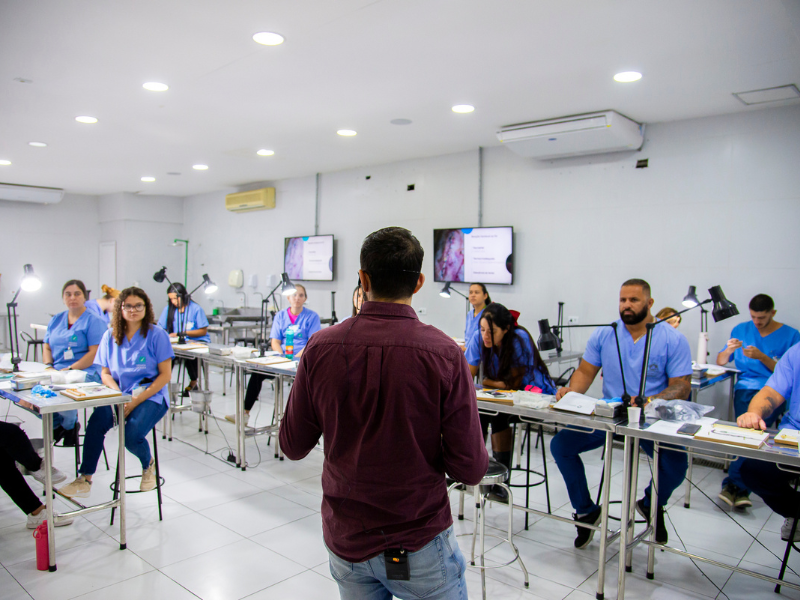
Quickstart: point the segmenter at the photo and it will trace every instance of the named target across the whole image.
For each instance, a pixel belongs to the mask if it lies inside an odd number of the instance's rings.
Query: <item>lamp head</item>
[[[727,319],[739,314],[739,312],[735,304],[727,300],[724,293],[719,285],[717,285],[708,290],[713,302],[712,316],[713,316],[715,322]]]
[[[285,271],[282,275],[281,294],[285,296],[290,296],[296,292],[296,288],[289,278]]]
[[[165,266],[160,269],[160,270],[156,272],[153,276],[154,281],[161,283],[165,280],[166,276],[166,272],[167,268]]]
[[[24,291],[31,292],[36,291],[41,288],[41,282],[34,272],[34,270],[31,264],[26,264],[24,267],[24,274],[20,286]]]
[[[696,292],[696,286],[689,286],[689,290],[687,294],[684,298],[682,302],[683,306],[687,308],[692,308],[700,303],[697,297]]]
[[[556,349],[558,348],[558,339],[552,331],[550,327],[548,319],[543,319],[538,321],[539,324],[540,336],[538,340],[538,347],[540,351],[546,351]]]
[[[447,282],[440,292],[439,295],[444,298],[450,298],[451,296],[450,290],[451,284],[450,282]]]
[[[208,274],[204,274],[203,277],[204,294],[212,294],[217,291],[218,287],[209,277]]]

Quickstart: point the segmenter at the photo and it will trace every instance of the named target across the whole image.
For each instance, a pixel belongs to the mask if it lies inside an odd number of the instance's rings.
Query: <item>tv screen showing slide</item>
[[[513,284],[513,227],[486,227],[482,228],[434,229],[434,279],[438,282],[478,282],[490,284]]]
[[[333,281],[333,235],[320,235],[318,236],[309,236],[285,238],[284,253],[284,270],[291,280],[304,281]]]

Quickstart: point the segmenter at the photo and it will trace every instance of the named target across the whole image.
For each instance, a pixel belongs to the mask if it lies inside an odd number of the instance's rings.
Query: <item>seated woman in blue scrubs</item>
[[[144,291],[135,286],[122,291],[112,317],[112,329],[105,332],[95,362],[102,367],[102,382],[107,386],[131,395],[131,401],[124,405],[125,423],[125,447],[140,460],[143,471],[140,487],[141,492],[156,488],[154,464],[146,437],[167,411],[168,403],[165,389],[171,377],[171,365],[174,354],[166,331],[154,325],[154,312],[149,299]],[[58,491],[69,497],[85,498],[90,496],[92,479],[102,452],[105,435],[115,425],[111,406],[96,407],[89,420],[84,441],[84,451],[79,478]]]
[[[86,288],[81,280],[68,280],[62,288],[62,299],[68,310],[51,317],[44,340],[43,350],[44,362],[53,369],[62,371],[73,370],[83,370],[86,374],[86,381],[100,382],[99,366],[93,365],[98,346],[107,327],[103,321],[85,308]],[[63,438],[65,446],[75,446],[78,438],[79,427],[77,410],[54,413],[54,440],[57,442]]]
[[[303,306],[307,298],[307,292],[303,285],[295,284],[296,289],[294,293],[288,297],[290,307],[277,313],[274,318],[270,334],[272,351],[285,352],[286,335],[291,331],[293,335],[293,359],[298,361],[305,346],[312,335],[321,329],[320,318],[317,313]],[[270,376],[253,373],[249,381],[245,397],[244,407],[245,413],[245,425],[249,419],[250,412],[260,393],[263,381]],[[226,415],[226,420],[235,423],[235,415]]]
[[[99,298],[87,301],[85,305],[87,309],[103,320],[104,320],[107,326],[110,326],[110,318],[113,310],[115,299],[119,296],[119,291],[105,284],[100,287],[104,295]]]
[[[523,390],[527,387],[538,388],[545,394],[556,394],[556,387],[536,347],[531,334],[516,322],[514,315],[503,305],[493,302],[484,309],[480,322],[480,334],[482,342],[481,355],[484,371],[483,387],[488,388],[512,390]],[[484,437],[487,433],[490,423],[492,428],[492,447],[494,459],[511,469],[512,449],[512,432],[510,426],[510,415],[502,414],[493,417],[480,415]],[[497,486],[494,491],[501,500],[506,499],[505,490]]]
[[[472,283],[469,288],[468,296],[468,300],[472,308],[467,314],[466,318],[465,335],[464,339],[466,345],[472,337],[480,328],[480,319],[486,306],[492,303],[491,299],[486,287],[483,283]]]
[[[188,342],[199,342],[210,343],[208,328],[209,323],[204,311],[200,306],[189,298],[187,291],[182,283],[173,283],[168,289],[169,305],[163,309],[158,321],[158,325],[167,331],[172,338],[178,337],[179,331],[184,331]],[[197,387],[198,371],[197,359],[182,359],[185,365],[190,382],[183,393],[184,397],[188,397],[188,392]]]

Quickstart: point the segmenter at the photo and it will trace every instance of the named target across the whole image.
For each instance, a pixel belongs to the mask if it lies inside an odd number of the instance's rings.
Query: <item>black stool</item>
[[[795,518],[793,524],[787,544],[781,566],[778,579],[783,580],[786,571],[791,550],[800,551],[794,539],[798,526],[798,518]],[[781,585],[777,583],[774,592],[779,594],[781,589]],[[795,480],[795,493],[798,489],[798,483],[800,483],[800,478]]]
[[[159,521],[163,520],[162,511],[162,502],[161,487],[164,483],[164,479],[160,476],[160,472],[157,445],[157,434],[156,429],[154,426],[152,430],[153,444],[153,454],[156,477],[156,488],[158,503]],[[119,482],[120,472],[118,459],[115,481],[110,486],[113,492],[113,500],[117,500],[119,493]],[[114,524],[115,513],[116,507],[112,507],[110,525]],[[125,480],[141,478],[141,475],[136,475],[132,476],[126,476]],[[126,493],[134,494],[143,492],[139,490],[126,490]]]
[[[510,483],[510,477],[507,485],[512,488],[525,488],[525,507],[529,508],[529,502],[530,488],[545,484],[548,514],[551,514],[551,506],[549,492],[549,485],[547,472],[546,451],[545,447],[543,425],[539,422],[536,446],[541,442],[541,448],[543,464],[543,473],[531,469],[530,461],[531,457],[531,423],[520,419],[519,423],[525,424],[525,435],[527,439],[526,462],[526,468],[514,467],[510,471],[522,471],[526,473],[526,482],[523,484],[514,484]],[[529,529],[529,513],[525,512],[525,530]],[[541,477],[541,481],[531,483],[531,474]],[[512,423],[514,429],[514,435],[516,435],[516,422]],[[515,445],[512,441],[512,452]]]
[[[43,354],[43,350],[44,340],[36,339],[26,332],[21,332],[20,337],[27,343],[26,352],[26,356],[25,360],[28,361],[29,359],[29,353],[31,349],[31,346],[33,346],[34,356],[34,362],[38,362],[38,356],[39,348],[42,348],[42,356]]]

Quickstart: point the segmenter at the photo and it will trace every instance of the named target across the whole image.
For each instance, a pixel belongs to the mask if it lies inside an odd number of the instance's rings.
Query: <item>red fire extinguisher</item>
[[[49,570],[49,543],[48,536],[47,521],[45,520],[37,527],[33,533],[33,536],[36,540],[36,551],[37,569],[41,571],[45,571]]]

